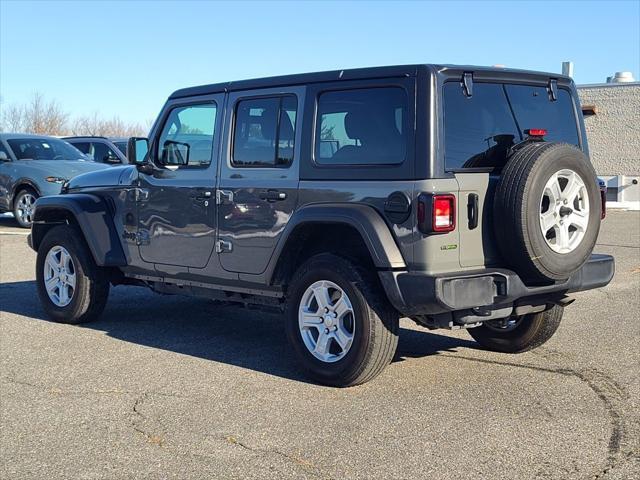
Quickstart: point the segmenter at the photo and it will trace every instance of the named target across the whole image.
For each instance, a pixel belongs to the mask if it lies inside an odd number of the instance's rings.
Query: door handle
[[[206,200],[211,198],[212,194],[210,191],[206,191],[201,194],[196,194],[193,198],[196,200]]]
[[[270,202],[281,201],[286,199],[287,195],[285,192],[281,192],[276,190],[266,190],[268,191],[263,191],[259,193],[259,199],[266,200]]]
[[[477,193],[472,193],[468,195],[467,207],[468,217],[468,227],[470,230],[474,229],[478,226],[479,208],[479,197]]]

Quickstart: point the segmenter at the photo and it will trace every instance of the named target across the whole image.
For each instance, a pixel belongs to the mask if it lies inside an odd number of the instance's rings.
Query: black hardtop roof
[[[233,91],[317,83],[323,82],[398,77],[416,77],[419,73],[457,71],[486,72],[496,73],[507,76],[517,76],[555,78],[571,82],[570,78],[556,73],[552,73],[499,67],[486,67],[466,65],[450,65],[417,64],[413,65],[382,66],[297,74],[234,81],[191,87],[178,90],[171,94],[169,99],[180,98]]]

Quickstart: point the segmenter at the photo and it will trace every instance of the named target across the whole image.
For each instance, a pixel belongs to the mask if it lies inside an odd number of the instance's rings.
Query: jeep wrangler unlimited
[[[337,386],[351,386],[371,380],[391,362],[398,342],[399,317],[405,316],[428,328],[468,328],[472,337],[487,349],[513,353],[532,349],[547,341],[557,329],[572,293],[606,285],[615,273],[611,256],[592,254],[600,226],[602,208],[596,177],[590,162],[578,98],[572,79],[560,75],[507,69],[430,65],[413,65],[326,72],[209,85],[179,90],[170,96],[147,139],[131,138],[127,150],[131,165],[81,175],[64,184],[62,194],[38,199],[29,243],[37,253],[37,290],[46,313],[57,322],[78,323],[96,319],[105,307],[110,285],[142,285],[161,293],[205,296],[220,301],[276,307],[284,312],[286,333],[301,366],[314,381]]]

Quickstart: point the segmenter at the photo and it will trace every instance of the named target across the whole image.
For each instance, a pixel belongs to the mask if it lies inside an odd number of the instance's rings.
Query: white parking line
[[[29,235],[30,231],[23,231],[25,232],[19,231],[6,231],[0,230],[0,235]]]

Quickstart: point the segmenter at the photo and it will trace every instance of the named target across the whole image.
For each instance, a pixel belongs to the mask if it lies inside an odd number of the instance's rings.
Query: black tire
[[[38,249],[36,265],[36,278],[38,293],[42,306],[46,313],[52,320],[63,323],[76,324],[88,322],[98,318],[103,311],[107,301],[110,286],[108,276],[103,268],[97,266],[79,230],[69,225],[61,225],[52,228],[45,236]],[[73,262],[76,280],[76,286],[72,293],[70,303],[64,306],[58,306],[50,298],[45,286],[45,263],[48,252],[55,246],[62,246],[69,254]]]
[[[587,261],[595,245],[600,226],[601,204],[595,171],[589,161],[581,151],[569,144],[538,142],[526,145],[515,152],[505,166],[495,191],[493,214],[493,220],[497,243],[504,259],[528,283],[545,282],[563,280],[569,277]],[[547,182],[553,175],[562,170],[570,170],[578,174],[584,183],[589,205],[589,212],[586,230],[584,236],[578,245],[572,251],[560,253],[555,251],[548,245],[540,226],[541,200]],[[572,209],[565,209],[571,213]]]
[[[506,353],[521,353],[534,349],[548,341],[559,327],[563,314],[563,307],[555,306],[546,311],[517,317],[516,327],[500,329],[494,325],[497,321],[490,321],[468,330],[470,335],[481,345],[488,350]]]
[[[286,302],[286,334],[300,365],[310,378],[319,383],[340,387],[353,386],[367,382],[379,375],[392,360],[396,350],[398,341],[399,315],[388,302],[376,277],[359,267],[356,263],[336,255],[324,253],[311,257],[295,273],[289,286]],[[333,363],[327,363],[313,356],[305,345],[298,324],[298,310],[304,294],[308,287],[320,280],[327,280],[339,286],[348,296],[352,303],[355,328],[351,347],[343,358]]]
[[[25,220],[18,210],[24,197],[27,195],[31,195],[34,199],[38,199],[38,194],[33,189],[29,188],[22,188],[17,194],[14,199],[12,212],[16,221],[20,227],[25,228],[30,228],[32,223],[30,219]]]

